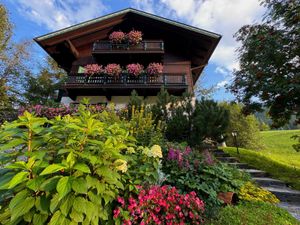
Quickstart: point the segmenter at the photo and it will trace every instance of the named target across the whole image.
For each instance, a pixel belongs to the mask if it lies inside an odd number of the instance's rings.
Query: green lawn
[[[290,137],[297,134],[300,135],[300,130],[284,130],[282,131],[265,131],[261,133],[262,142],[264,146],[262,150],[257,150],[241,149],[241,153],[239,157],[242,162],[245,162],[256,167],[256,168],[264,170],[271,174],[275,177],[285,181],[300,190],[300,154],[293,149],[292,144],[297,142]],[[223,148],[225,152],[236,156],[236,148],[228,147],[227,148]]]

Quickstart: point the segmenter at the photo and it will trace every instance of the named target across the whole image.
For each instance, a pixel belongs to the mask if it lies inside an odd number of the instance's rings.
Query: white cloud
[[[233,37],[237,30],[244,25],[259,21],[265,9],[261,7],[258,0],[183,0],[158,0],[167,8],[175,13],[178,18],[182,19],[195,26],[221,34],[223,36],[213,56],[211,61],[220,66],[223,66],[230,70],[237,68],[238,65],[235,51],[238,46]]]
[[[31,20],[41,26],[46,26],[49,30],[53,31],[59,29],[81,22],[103,15],[103,14],[107,9],[101,1],[97,0],[62,0],[64,1],[56,0],[17,0],[13,3],[17,3],[18,9],[21,13],[25,15]]]
[[[222,81],[221,81],[216,84],[216,88],[218,89],[226,87],[224,86],[230,83],[229,82],[228,80],[224,80]]]

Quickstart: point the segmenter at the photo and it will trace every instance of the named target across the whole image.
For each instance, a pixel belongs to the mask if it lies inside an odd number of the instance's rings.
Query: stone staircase
[[[240,163],[238,159],[234,157],[232,157],[228,154],[221,150],[213,150],[213,153],[216,158],[222,162],[227,163],[227,164],[237,168],[242,171],[249,173],[254,181],[263,188],[273,193],[281,202],[277,205],[289,211],[294,217],[300,221],[300,191],[297,191],[290,188],[282,181],[275,179],[271,178],[265,171],[259,170],[252,167],[245,163]]]

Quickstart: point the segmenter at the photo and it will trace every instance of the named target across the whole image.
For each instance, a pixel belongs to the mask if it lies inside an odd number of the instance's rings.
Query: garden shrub
[[[248,182],[244,184],[239,191],[238,194],[239,199],[246,201],[256,201],[273,203],[275,203],[273,204],[281,202],[279,200],[275,195],[268,191],[264,189],[257,186],[250,182]]]
[[[129,120],[129,130],[131,135],[135,137],[138,143],[139,144],[143,146],[151,146],[155,144],[162,144],[163,140],[164,124],[160,121],[158,121],[155,125],[155,122],[153,118],[152,113],[146,109],[143,105],[138,109],[133,105],[131,109],[131,116]]]
[[[76,115],[58,116],[52,119],[38,117],[26,112],[15,121],[11,123],[6,123],[0,130],[0,141],[1,161],[5,168],[1,169],[0,187],[1,195],[0,224],[7,224],[69,224],[100,224],[112,222],[112,213],[114,201],[119,194],[126,196],[137,186],[145,183],[155,183],[158,177],[157,173],[161,151],[159,146],[148,148],[137,146],[135,138],[129,135],[127,121],[118,121],[116,115],[111,115],[105,111],[101,113],[93,114],[82,104]]]
[[[235,146],[235,143],[232,134],[233,131],[237,131],[238,135],[237,139],[238,143],[239,146],[242,147],[252,149],[258,149],[262,147],[262,145],[260,139],[260,134],[259,123],[255,116],[251,114],[246,116],[242,113],[242,106],[238,104],[233,103],[231,104],[226,103],[222,103],[223,107],[227,108],[229,111],[229,123],[228,127],[226,131],[226,138],[227,136],[226,142],[228,146]]]
[[[162,165],[162,169],[166,176],[166,180],[165,183],[176,187],[182,191],[185,192],[195,191],[199,197],[203,199],[207,205],[207,208],[213,208],[221,205],[222,202],[219,201],[217,197],[218,193],[223,192],[228,192],[230,191],[237,192],[244,183],[251,178],[238,170],[219,162],[215,161],[214,160],[209,152],[205,151],[204,153],[200,154],[188,147],[181,149],[175,146],[169,146],[169,148],[166,152],[164,157],[165,159]],[[206,210],[209,212],[214,210]]]
[[[128,202],[121,198],[117,198],[120,205],[114,211],[114,217],[116,221],[116,224],[166,224],[204,224],[204,204],[202,200],[198,198],[196,193],[192,192],[185,194],[180,194],[175,187],[165,186],[153,186],[145,189],[141,187],[138,196],[129,198]]]
[[[219,214],[217,219],[207,224],[214,225],[299,225],[300,223],[294,218],[285,210],[274,205],[269,203],[257,202],[248,202],[242,203],[236,206],[227,206],[221,210]]]
[[[202,141],[206,139],[210,139],[216,142],[220,142],[223,140],[222,135],[224,135],[228,126],[229,120],[229,111],[223,107],[223,106],[212,100],[208,100],[203,98],[201,100],[196,102],[195,109],[192,118],[192,126],[193,124],[191,135],[191,144],[196,145],[201,145]]]

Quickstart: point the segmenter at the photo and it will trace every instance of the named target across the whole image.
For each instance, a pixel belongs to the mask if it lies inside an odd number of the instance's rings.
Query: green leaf
[[[104,193],[105,191],[105,184],[100,182],[100,181],[97,180],[96,185],[97,193],[100,194]]]
[[[14,205],[16,206],[11,209],[11,220],[14,220],[21,216],[22,216],[29,212],[32,207],[34,206],[35,200],[33,197],[27,197],[26,199],[18,204]]]
[[[54,173],[59,171],[65,168],[64,166],[56,164],[51,164],[53,165],[50,165],[44,169],[40,175],[45,175]]]
[[[9,182],[13,177],[16,174],[13,172],[6,172],[6,170],[4,175],[2,174],[1,173],[0,180],[0,190],[7,189],[8,189]]]
[[[34,214],[33,219],[33,225],[44,225],[47,220],[48,216],[49,215],[43,214]]]
[[[41,214],[47,214],[49,213],[50,205],[50,201],[49,197],[47,197],[44,195],[40,196],[39,195],[36,199],[35,204],[36,209],[40,211]]]
[[[86,164],[82,163],[77,163],[73,168],[73,169],[78,170],[84,173],[91,173],[90,169],[89,168]]]
[[[83,214],[78,212],[73,208],[72,213],[71,211],[70,217],[71,219],[78,223],[81,222],[83,222],[84,216]]]
[[[23,169],[27,170],[27,167],[25,162],[23,161],[20,161],[16,162],[6,166],[6,168],[11,169]]]
[[[22,172],[17,173],[12,179],[9,183],[9,184],[8,188],[10,189],[15,187],[17,185],[28,179],[27,177],[29,174],[29,172],[22,171]]]
[[[76,197],[74,201],[73,208],[74,209],[78,212],[81,213],[86,213],[87,208],[86,207],[86,200],[82,197]]]
[[[45,180],[43,177],[37,177],[33,179],[28,181],[27,183],[27,187],[32,190],[36,192],[39,189],[41,185]]]
[[[74,196],[71,194],[69,194],[63,202],[61,206],[60,207],[61,213],[66,217],[67,217],[72,206],[74,202]]]
[[[72,183],[72,188],[75,192],[83,194],[86,194],[87,192],[87,182],[82,178],[76,178],[78,179],[74,179]]]
[[[70,152],[67,157],[67,160],[66,160],[70,168],[72,168],[74,165],[76,161],[75,162],[76,159],[73,152]]]
[[[55,194],[51,200],[50,203],[50,210],[53,214],[54,212],[57,208],[60,202],[60,199],[58,194]]]
[[[61,216],[62,216],[60,211],[59,210],[55,212],[51,219],[49,223],[49,225],[61,225],[61,221],[59,220],[61,220]]]
[[[25,143],[25,140],[21,139],[14,139],[12,140],[11,140],[6,144],[0,146],[0,151],[5,150],[11,149],[17,146]]]
[[[24,201],[29,194],[29,193],[26,189],[24,190],[23,190],[16,194],[15,197],[12,198],[9,204],[9,208],[12,209],[17,205]]]
[[[55,189],[57,185],[58,180],[62,177],[60,176],[57,176],[53,177],[45,181],[41,186],[41,190],[47,191],[51,191]]]
[[[58,181],[56,189],[59,195],[60,200],[61,199],[65,196],[71,191],[71,187],[72,183],[71,181],[71,177],[63,177]]]

